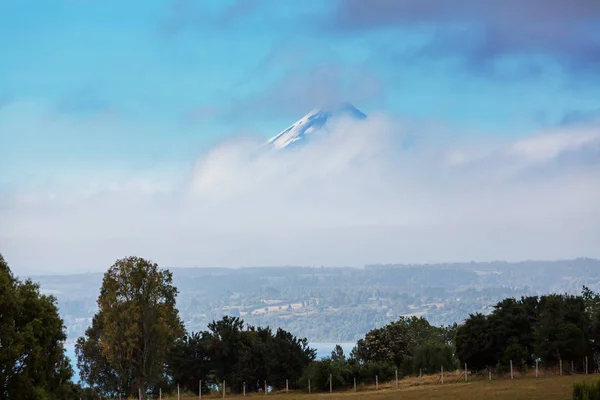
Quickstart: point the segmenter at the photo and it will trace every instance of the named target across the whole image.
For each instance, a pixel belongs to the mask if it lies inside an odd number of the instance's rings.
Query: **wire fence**
[[[445,371],[442,366],[437,373],[426,373],[420,370],[418,375],[412,376],[400,377],[397,370],[393,379],[382,381],[377,374],[371,379],[352,377],[352,380],[335,381],[333,374],[328,375],[327,388],[317,387],[308,379],[304,385],[289,380],[285,380],[285,387],[274,388],[267,381],[259,382],[254,382],[252,386],[255,390],[248,390],[249,385],[245,382],[231,384],[225,381],[208,384],[199,380],[197,389],[203,389],[193,394],[188,387],[184,392],[178,384],[176,390],[169,390],[169,393],[163,393],[161,388],[157,393],[151,395],[138,388],[137,395],[132,399],[142,400],[193,399],[226,397],[233,396],[251,397],[293,393],[299,394],[346,392],[351,391],[357,392],[387,390],[397,390],[420,385],[435,385],[456,384],[462,382],[505,380],[545,378],[559,376],[600,374],[600,369],[598,365],[592,365],[587,358],[582,360],[560,361],[552,363],[545,363],[538,361],[531,365],[526,363],[510,361],[507,365],[498,365],[492,368],[473,370],[466,364],[452,371]],[[98,396],[102,400],[127,400],[122,396],[104,397]]]

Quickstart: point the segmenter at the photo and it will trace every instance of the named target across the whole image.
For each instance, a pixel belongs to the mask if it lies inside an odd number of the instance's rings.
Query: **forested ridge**
[[[560,261],[488,262],[417,265],[383,265],[360,268],[283,267],[213,268],[171,268],[173,283],[178,289],[177,308],[188,332],[206,330],[209,323],[226,315],[239,317],[251,325],[281,328],[307,338],[312,342],[355,342],[371,329],[380,327],[400,316],[423,316],[433,325],[446,325],[465,320],[472,312],[487,314],[492,311],[492,306],[505,298],[558,293],[579,294],[583,285],[600,292],[600,261],[591,259],[577,259]],[[60,312],[66,324],[68,340],[72,343],[85,332],[97,310],[97,298],[102,282],[102,274],[79,274],[56,276],[40,276],[32,278],[40,282],[42,290],[57,297]]]
[[[382,380],[439,371],[442,366],[447,372],[467,364],[472,371],[493,371],[501,374],[510,363],[523,373],[539,362],[547,369],[561,362],[581,371],[587,360],[592,371],[597,369],[600,358],[600,294],[584,286],[579,294],[549,294],[537,296],[508,297],[494,305],[489,313],[472,313],[462,324],[432,325],[426,318],[416,315],[390,318],[388,324],[370,330],[359,340],[350,354],[345,354],[339,345],[327,358],[318,360],[307,339],[284,329],[250,324],[239,315],[225,316],[211,321],[205,330],[186,330],[176,302],[179,290],[174,283],[172,273],[145,259],[134,257],[117,260],[104,275],[98,292],[97,309],[91,324],[76,342],[77,364],[80,371],[80,384],[71,383],[72,370],[64,354],[65,330],[53,297],[40,293],[38,286],[30,281],[21,282],[13,276],[7,264],[0,256],[0,344],[2,348],[0,359],[0,390],[3,398],[53,400],[137,395],[138,391],[152,395],[182,390],[191,392],[221,390],[224,382],[228,392],[305,388],[310,379],[313,390],[346,387],[356,380],[369,383],[376,377]],[[329,329],[344,329],[332,323]]]

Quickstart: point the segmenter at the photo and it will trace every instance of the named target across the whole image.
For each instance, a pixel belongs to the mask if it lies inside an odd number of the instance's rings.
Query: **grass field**
[[[395,389],[395,383],[382,383],[377,391],[372,387],[361,387],[359,391],[355,393],[351,390],[331,393],[311,393],[292,391],[285,393],[254,394],[245,396],[255,399],[265,397],[271,400],[334,400],[338,399],[347,400],[391,400],[444,399],[523,400],[566,400],[572,398],[572,388],[574,382],[592,381],[599,379],[598,375],[588,375],[560,376],[548,375],[537,378],[531,375],[523,376],[516,376],[514,380],[508,379],[494,379],[490,381],[484,378],[473,379],[469,382],[462,381],[459,375],[448,375],[443,385],[438,383],[439,376],[429,376],[423,377],[423,385],[419,385],[418,378],[409,378],[400,380],[399,389]],[[209,396],[203,395],[203,399],[221,400],[222,396],[213,395]],[[180,400],[197,400],[196,396],[182,396]],[[229,395],[225,398],[233,398],[241,400],[242,395]],[[166,400],[174,400],[177,398],[162,396]]]

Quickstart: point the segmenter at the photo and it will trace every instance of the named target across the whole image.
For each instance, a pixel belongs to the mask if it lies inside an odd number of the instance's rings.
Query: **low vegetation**
[[[600,380],[593,382],[579,382],[574,384],[573,389],[573,400],[600,400]]]

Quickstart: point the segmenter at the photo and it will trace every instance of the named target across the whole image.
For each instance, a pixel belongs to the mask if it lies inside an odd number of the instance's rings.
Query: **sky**
[[[375,263],[411,263],[600,257],[600,3],[596,0],[413,1],[403,0],[149,0],[142,2],[82,0],[0,0],[0,251],[16,273],[68,273],[105,270],[118,258],[134,255],[150,258],[164,266],[231,266],[300,265],[357,266]],[[293,152],[260,152],[263,142],[317,107],[348,101],[368,115],[367,121],[338,121],[324,138]]]

